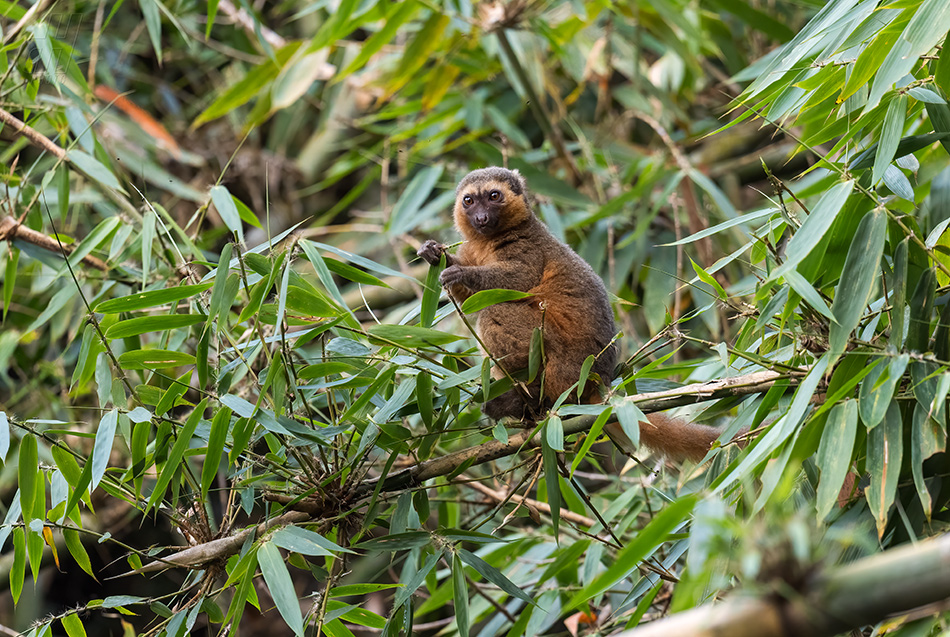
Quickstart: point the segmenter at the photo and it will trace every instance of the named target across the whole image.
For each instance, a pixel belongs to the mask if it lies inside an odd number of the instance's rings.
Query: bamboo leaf
[[[106,314],[128,312],[139,310],[175,302],[194,296],[212,287],[212,282],[201,284],[175,287],[139,293],[100,302],[94,307],[94,311]]]
[[[943,427],[929,414],[928,410],[924,405],[917,403],[914,410],[913,417],[911,443],[911,466],[914,484],[926,518],[930,519],[932,512],[932,502],[923,473],[923,462],[934,454],[946,450],[947,434]]]
[[[36,438],[31,434],[26,434],[20,441],[17,469],[17,474],[23,522],[28,523],[36,517],[34,509],[37,491],[40,487],[37,471],[38,466],[38,451]]]
[[[355,59],[343,70],[334,77],[334,82],[339,82],[355,71],[362,68],[374,55],[394,38],[400,26],[410,19],[416,12],[420,4],[415,0],[409,0],[394,4],[389,14],[384,18],[383,27],[362,44]]]
[[[120,366],[126,370],[151,369],[163,369],[196,364],[196,358],[192,355],[174,351],[158,349],[145,349],[143,350],[135,350],[123,353],[118,358]]]
[[[174,314],[172,315],[157,315],[123,320],[112,325],[106,332],[106,336],[111,339],[117,339],[126,338],[150,332],[166,331],[194,325],[204,322],[206,317],[199,314]]]
[[[534,296],[528,293],[507,289],[491,289],[487,290],[482,290],[472,295],[464,301],[461,307],[464,314],[471,314],[493,305],[505,302],[522,300]]]
[[[497,586],[504,592],[529,604],[534,604],[533,600],[519,587],[513,583],[499,570],[476,555],[465,549],[460,549],[456,552],[460,559],[478,573],[487,581]]]
[[[909,362],[909,355],[905,353],[890,360],[884,359],[877,361],[874,365],[872,370],[864,379],[861,384],[859,404],[859,411],[862,421],[869,430],[877,426],[882,420],[893,398],[895,390]]]
[[[226,187],[221,185],[216,185],[211,188],[210,193],[211,200],[226,226],[237,238],[240,243],[244,244],[243,225],[237,207],[230,193]]]
[[[232,412],[228,407],[221,407],[215,414],[212,420],[205,457],[203,462],[200,480],[202,499],[206,498],[211,485],[219,469],[229,429]]]
[[[821,479],[818,486],[816,506],[818,519],[823,520],[830,512],[837,499],[851,464],[853,450],[857,433],[858,413],[856,401],[851,399],[834,406],[828,416],[818,449],[816,461],[821,473]]]
[[[902,459],[902,422],[899,410],[896,404],[892,402],[888,408],[883,423],[868,433],[867,454],[867,464],[870,475],[870,483],[866,491],[866,498],[877,525],[878,537],[882,537],[887,524],[888,513],[896,494]]]
[[[279,550],[275,544],[269,541],[261,544],[257,554],[258,563],[271,596],[284,620],[298,637],[302,637],[304,633],[304,627],[298,599],[292,580]]]
[[[454,606],[457,629],[460,635],[469,635],[469,616],[468,593],[464,572],[464,567],[458,554],[453,554],[452,559],[452,575]]]
[[[421,220],[418,214],[424,203],[428,199],[444,170],[444,165],[440,163],[432,166],[426,167],[416,173],[393,207],[387,227],[387,231],[390,236],[397,236],[412,231]]]
[[[669,535],[682,524],[690,514],[697,502],[697,496],[682,496],[666,507],[641,530],[634,539],[619,551],[610,565],[591,582],[575,593],[563,610],[572,609],[612,588],[636,570],[641,562],[667,540]]]
[[[371,342],[392,342],[408,348],[438,347],[464,339],[458,335],[445,333],[434,329],[417,326],[377,324],[368,329]]]
[[[811,213],[789,242],[786,251],[786,261],[773,271],[768,280],[775,280],[781,277],[784,273],[793,269],[804,259],[821,240],[829,229],[854,188],[854,180],[849,180],[838,184],[829,189],[812,209]]]
[[[884,209],[878,208],[863,216],[850,246],[832,307],[836,320],[830,327],[830,351],[838,355],[844,352],[850,335],[859,323],[874,287],[880,267],[880,263],[886,236],[887,218]]]
[[[906,114],[907,98],[903,94],[890,101],[885,117],[882,130],[876,153],[872,170],[872,184],[876,184],[884,175],[884,171],[891,163],[895,156],[904,126]]]
[[[160,472],[147,504],[146,511],[157,505],[164,496],[165,492],[175,475],[183,469],[181,465],[185,452],[189,447],[197,427],[208,402],[208,398],[204,398],[195,408],[177,434],[175,441]]]
[[[97,431],[91,461],[92,466],[90,482],[90,491],[94,491],[104,474],[111,456],[116,429],[118,422],[118,409],[112,409],[101,418]]]

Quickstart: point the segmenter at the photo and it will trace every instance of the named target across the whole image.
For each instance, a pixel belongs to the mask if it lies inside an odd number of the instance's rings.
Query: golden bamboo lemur
[[[545,369],[525,392],[515,388],[487,402],[482,410],[493,419],[537,417],[578,380],[585,360],[592,354],[596,357],[591,370],[606,384],[613,378],[618,352],[613,339],[617,331],[604,282],[580,256],[552,235],[532,211],[524,178],[516,171],[495,167],[472,171],[458,183],[454,214],[455,224],[464,240],[455,257],[445,252],[445,246],[429,239],[417,253],[431,265],[438,265],[444,253],[447,265],[439,280],[457,302],[461,302],[477,291],[501,288],[531,293],[529,298],[492,305],[479,312],[476,331],[489,354],[511,374],[527,368],[533,329],[542,328]],[[675,460],[702,460],[720,433],[716,428],[689,423],[653,413],[640,426],[640,443]],[[618,423],[609,423],[605,430],[628,453],[635,450]],[[581,402],[600,402],[600,386],[588,382]],[[494,369],[495,378],[503,377],[504,371]]]

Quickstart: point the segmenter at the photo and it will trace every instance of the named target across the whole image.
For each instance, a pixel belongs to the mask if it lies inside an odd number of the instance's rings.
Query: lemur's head
[[[517,226],[531,218],[533,214],[529,205],[526,181],[517,170],[512,171],[499,167],[489,167],[471,172],[462,179],[457,187],[454,214],[456,225],[464,238],[491,237],[501,234]]]

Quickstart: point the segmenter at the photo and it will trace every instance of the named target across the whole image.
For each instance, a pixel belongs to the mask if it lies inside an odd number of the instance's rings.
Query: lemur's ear
[[[517,168],[511,171],[512,176],[516,179],[520,186],[523,193],[527,193],[527,184],[525,179],[520,173]]]

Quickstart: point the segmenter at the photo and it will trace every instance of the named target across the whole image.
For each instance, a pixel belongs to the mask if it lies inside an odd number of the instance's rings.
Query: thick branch
[[[18,239],[56,253],[62,254],[61,249],[69,253],[74,249],[72,245],[64,245],[60,248],[60,243],[54,238],[22,225],[11,217],[0,218],[0,241]],[[104,261],[91,255],[87,255],[82,258],[82,262],[102,271],[109,271],[109,266]]]
[[[4,109],[0,108],[0,122],[13,128],[15,133],[24,137],[33,145],[51,154],[61,161],[69,161],[74,168],[83,174],[120,208],[134,220],[141,221],[141,216],[136,208],[131,203],[110,187],[104,185],[84,171],[81,167],[72,162],[67,151],[38,131]]]
[[[830,637],[862,626],[875,624],[885,618],[950,598],[950,534],[944,534],[933,540],[905,546],[869,557],[819,576],[798,599],[790,600],[777,597],[729,599],[723,603],[699,607],[620,634],[624,637],[664,637],[671,635],[690,637],[713,637],[725,635],[732,637]]]

